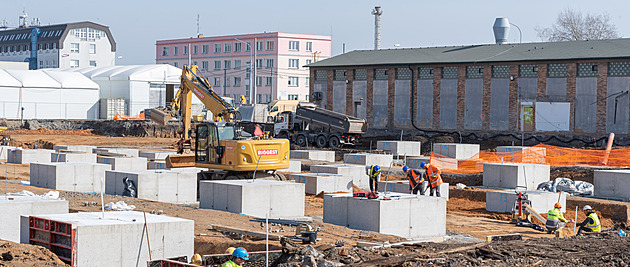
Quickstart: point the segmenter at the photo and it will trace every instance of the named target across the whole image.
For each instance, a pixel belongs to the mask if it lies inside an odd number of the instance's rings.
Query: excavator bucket
[[[166,160],[166,164],[167,168],[174,168],[191,167],[195,167],[195,156],[192,154],[188,154],[182,155],[178,154],[176,155],[171,155],[167,156]]]
[[[166,125],[167,122],[172,118],[170,114],[166,111],[160,109],[154,108],[152,108],[150,114],[150,119],[155,122],[161,125]]]

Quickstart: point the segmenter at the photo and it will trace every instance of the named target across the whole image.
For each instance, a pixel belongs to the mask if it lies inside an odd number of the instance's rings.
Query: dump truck
[[[277,138],[285,138],[290,140],[298,146],[306,146],[310,144],[314,144],[318,147],[326,147],[337,148],[346,145],[356,145],[360,140],[361,135],[366,133],[368,128],[366,120],[340,113],[317,107],[314,103],[307,103],[303,102],[298,104],[295,111],[284,111],[277,115],[275,119],[273,136]]]

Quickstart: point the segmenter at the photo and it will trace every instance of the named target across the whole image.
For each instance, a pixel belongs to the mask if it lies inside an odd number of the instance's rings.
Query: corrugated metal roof
[[[467,63],[509,62],[528,61],[542,61],[592,59],[630,58],[630,38],[622,39],[555,42],[549,42],[514,44],[505,44],[501,45],[493,44],[465,46],[417,48],[406,49],[362,50],[353,51],[307,65],[309,67],[359,66],[384,65],[431,64]]]

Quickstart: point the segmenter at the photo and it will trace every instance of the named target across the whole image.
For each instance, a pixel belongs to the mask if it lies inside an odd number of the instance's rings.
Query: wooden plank
[[[486,237],[486,241],[488,242],[497,241],[503,241],[518,240],[522,240],[522,236],[520,233],[515,233],[517,234],[496,235],[491,235]]]
[[[221,232],[225,232],[236,233],[250,236],[258,238],[265,239],[266,237],[266,233],[262,232],[252,231],[238,228],[225,226],[215,225],[211,225],[212,229]],[[279,240],[283,236],[274,234],[269,234],[269,240]]]
[[[541,222],[544,224],[546,223],[546,219],[538,213],[532,208],[527,204],[525,203],[522,205],[535,217]]]

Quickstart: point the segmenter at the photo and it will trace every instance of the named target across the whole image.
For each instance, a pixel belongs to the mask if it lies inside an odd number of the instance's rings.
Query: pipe
[[[607,164],[612,146],[614,141],[615,134],[611,132],[609,136],[607,145],[604,159],[602,163],[602,164],[607,165]]]

